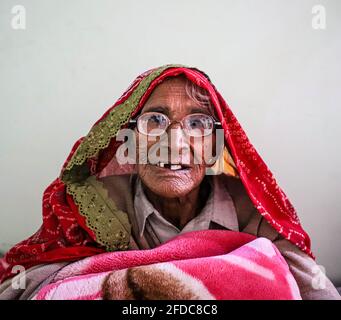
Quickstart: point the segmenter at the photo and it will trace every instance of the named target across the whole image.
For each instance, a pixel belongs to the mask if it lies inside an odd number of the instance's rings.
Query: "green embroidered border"
[[[67,185],[67,192],[72,195],[75,202],[78,206],[80,214],[86,219],[86,225],[96,234],[96,242],[106,247],[106,251],[123,250],[127,250],[129,247],[131,228],[127,213],[119,210],[109,196],[107,191],[101,182],[97,180],[95,176],[91,176],[81,183],[75,183]]]

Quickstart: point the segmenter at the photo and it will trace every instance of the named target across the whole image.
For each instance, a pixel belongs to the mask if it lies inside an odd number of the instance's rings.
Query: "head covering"
[[[108,204],[96,193],[88,178],[92,176],[100,176],[103,171],[114,168],[110,164],[121,141],[117,141],[115,137],[120,129],[128,126],[129,119],[137,115],[156,86],[169,77],[183,75],[200,87],[206,89],[224,130],[225,143],[231,154],[224,148],[223,159],[227,164],[225,172],[240,178],[253,204],[274,229],[306,253],[313,257],[308,234],[303,230],[294,208],[285,194],[278,185],[273,175],[252,145],[230,108],[205,73],[195,68],[178,65],[165,65],[148,71],[138,76],[113,106],[109,108],[93,126],[87,135],[76,142],[62,168],[60,176],[50,184],[44,192],[42,205],[43,221],[41,228],[32,236],[11,248],[1,262],[0,279],[3,280],[11,276],[11,270],[14,265],[21,265],[27,268],[43,263],[75,260],[107,251],[128,249],[131,230],[127,214],[116,207],[114,203]],[[126,173],[127,168],[121,168],[116,164],[116,170]]]

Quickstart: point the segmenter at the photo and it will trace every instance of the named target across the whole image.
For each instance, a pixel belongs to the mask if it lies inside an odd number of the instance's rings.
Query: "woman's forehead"
[[[196,110],[196,112],[204,111],[206,114],[208,110],[207,106],[197,101],[190,97],[186,89],[186,86],[189,80],[185,78],[181,77],[176,77],[169,79],[167,79],[156,87],[153,91],[143,107],[142,112],[147,112],[151,108],[159,107],[163,107],[170,111],[174,110],[181,111],[187,111],[190,113],[194,113],[190,110]]]
[[[150,99],[159,97],[168,98],[176,96],[183,97],[187,97],[186,90],[186,79],[177,77],[175,78],[167,79],[157,86],[156,87],[153,91],[150,97]]]

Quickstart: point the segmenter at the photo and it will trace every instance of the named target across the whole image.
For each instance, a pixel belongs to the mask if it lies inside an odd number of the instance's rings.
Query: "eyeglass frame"
[[[171,121],[168,116],[163,113],[155,111],[150,111],[152,112],[147,112],[139,115],[134,119],[129,119],[129,124],[135,124],[137,129],[139,133],[149,136],[153,136],[155,137],[163,135],[167,130],[172,123],[179,123],[184,132],[189,136],[186,131],[188,131],[184,128],[183,121],[184,119],[189,116],[194,115],[204,115],[212,119],[213,125],[212,131],[206,135],[202,135],[201,137],[207,136],[213,133],[214,129],[218,126],[222,126],[221,122],[215,120],[211,115],[203,113],[197,113],[189,114],[184,117],[179,121]],[[163,116],[168,120],[168,124],[163,133],[159,135],[150,135],[139,131],[137,123],[140,117],[148,113],[160,114]],[[194,137],[196,137],[195,136],[191,136]],[[200,137],[200,136],[196,136],[198,137]]]

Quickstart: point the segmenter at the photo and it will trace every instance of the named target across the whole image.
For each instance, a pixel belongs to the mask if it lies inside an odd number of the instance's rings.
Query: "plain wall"
[[[43,191],[57,175],[74,142],[87,133],[91,126],[123,92],[137,75],[150,68],[168,63],[180,63],[197,67],[206,71],[229,104],[254,145],[269,167],[295,207],[306,231],[311,235],[314,252],[332,280],[341,283],[341,200],[340,103],[341,63],[341,0],[311,0],[159,1],[93,1],[89,0],[57,1],[30,0],[18,1],[0,0],[0,139],[1,143],[0,158],[1,174],[0,249],[4,250],[34,233],[41,225],[41,200]],[[327,29],[315,31],[312,26],[312,7],[316,4],[325,5],[327,15]],[[12,7],[18,3],[26,7],[26,30],[15,30],[11,28]]]

